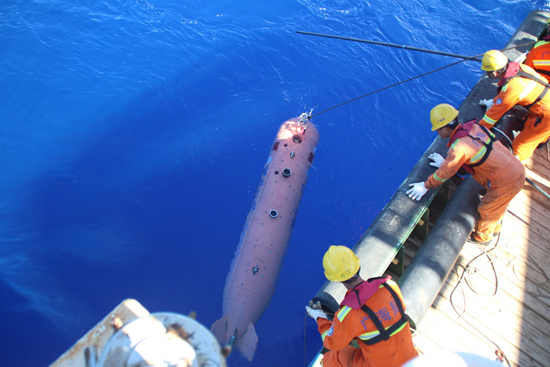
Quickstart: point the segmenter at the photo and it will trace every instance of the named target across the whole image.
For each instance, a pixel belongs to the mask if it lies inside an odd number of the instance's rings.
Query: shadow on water
[[[82,150],[68,163],[58,167],[54,162],[44,171],[14,192],[15,199],[10,209],[3,212],[4,234],[8,237],[2,251],[4,259],[20,258],[7,274],[5,264],[2,268],[3,308],[2,329],[10,332],[16,329],[22,340],[31,340],[44,345],[40,352],[25,356],[8,354],[4,356],[6,365],[38,365],[55,359],[124,298],[136,298],[150,309],[186,313],[194,309],[205,324],[221,312],[221,298],[225,278],[266,154],[256,157],[242,150],[248,148],[247,137],[242,131],[219,120],[217,107],[226,96],[217,92],[227,88],[229,82],[207,75],[192,78],[182,76],[163,89],[149,92],[129,104],[125,109],[95,123],[98,127],[113,126],[100,134],[89,136],[80,143]],[[41,343],[33,328],[17,329],[16,319],[34,320],[39,330],[49,329],[49,343]],[[252,161],[258,172],[246,169],[232,173],[235,161],[247,167]],[[201,90],[202,83],[209,83],[210,91]],[[273,132],[266,131],[267,140],[271,142]],[[261,143],[263,132],[254,137]],[[25,277],[12,277],[21,272]],[[10,244],[9,238],[19,238]]]

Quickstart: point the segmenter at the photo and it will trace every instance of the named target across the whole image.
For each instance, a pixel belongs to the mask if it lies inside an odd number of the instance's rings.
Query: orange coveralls
[[[346,306],[342,306],[335,315],[333,321],[321,318],[317,319],[318,329],[322,336],[324,347],[330,350],[323,357],[323,367],[399,367],[418,355],[412,341],[410,327],[408,322],[396,333],[387,340],[371,345],[367,345],[361,341],[357,341],[359,348],[348,345],[353,339],[366,338],[373,333],[377,334],[377,328],[367,314],[360,309],[356,309]],[[389,327],[402,318],[391,294],[382,285],[376,291],[364,304],[375,312],[385,329]],[[403,304],[403,300],[399,288],[395,282],[389,280],[387,283],[397,294]],[[346,296],[352,292],[348,291]]]
[[[491,108],[487,110],[480,124],[490,129],[507,111],[517,104],[527,106],[534,102],[541,94],[545,88],[543,85],[533,80],[521,77],[513,77],[502,88],[500,92],[494,99],[494,104]],[[550,90],[544,97],[544,98],[531,107],[528,117],[523,129],[513,142],[513,149],[514,153],[522,162],[529,158],[540,143],[545,142],[550,136]],[[545,81],[547,80],[531,68],[525,65],[520,65],[521,70],[534,75]]]
[[[536,71],[541,74],[548,79],[550,76],[550,40],[543,40],[536,43],[532,49],[528,54],[524,63],[526,65],[532,68]]]
[[[483,197],[478,208],[480,217],[476,224],[474,236],[478,241],[485,242],[492,239],[495,229],[501,222],[505,214],[508,204],[523,187],[525,182],[525,169],[521,162],[507,149],[498,141],[493,142],[493,148],[485,162],[474,168],[473,178],[480,184],[486,187],[486,193]],[[480,161],[487,150],[484,144],[474,140],[471,136],[478,138],[487,143],[489,138],[482,128],[474,124],[469,134],[454,141],[450,147],[445,160],[437,170],[428,179],[424,184],[428,189],[437,187],[450,178],[458,171],[463,164],[473,164]],[[459,126],[453,132],[450,138],[452,140]]]

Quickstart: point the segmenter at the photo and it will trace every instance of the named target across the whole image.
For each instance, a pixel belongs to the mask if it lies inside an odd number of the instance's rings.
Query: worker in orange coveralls
[[[548,31],[549,23],[548,25],[549,18],[547,22],[546,28],[539,40],[533,47],[527,55],[524,64],[534,69],[534,70],[548,79],[550,78],[550,35]]]
[[[537,73],[543,75],[546,79],[550,78],[550,36],[536,43],[528,54],[524,62],[524,64],[534,69]]]
[[[461,167],[487,189],[477,209],[480,215],[469,241],[477,244],[486,245],[490,244],[495,233],[500,233],[500,226],[508,205],[514,197],[524,186],[526,174],[524,165],[505,147],[500,143],[488,129],[476,123],[475,119],[462,124],[458,122],[458,111],[452,106],[448,104],[439,104],[431,110],[430,117],[432,125],[432,131],[436,131],[442,139],[450,138],[448,145],[449,149],[445,159],[437,153],[431,154],[427,157],[435,162],[429,164],[438,168],[425,182],[413,183],[407,193],[412,199],[420,200],[423,195],[430,189],[437,187],[453,176]]]
[[[487,112],[479,124],[491,129],[499,119],[510,109],[517,104],[524,106],[529,112],[528,116],[523,129],[513,142],[513,152],[523,162],[529,158],[540,143],[544,143],[550,136],[550,93],[548,93],[550,86],[546,87],[549,81],[528,66],[513,62],[509,62],[508,58],[501,52],[497,50],[492,50],[485,53],[482,59],[481,69],[485,71],[490,78],[499,78],[498,89],[498,95],[492,100],[481,100],[480,104],[487,106]]]
[[[352,250],[344,246],[330,246],[323,259],[324,274],[330,281],[342,283],[348,290],[333,320],[329,321],[319,302],[305,307],[309,315],[316,320],[323,340],[323,345],[328,351],[324,354],[322,363],[324,367],[399,367],[418,355],[412,341],[412,336],[401,293],[397,284],[388,277],[372,278],[364,282],[359,274],[360,262]],[[349,344],[354,341],[358,343],[358,347]]]

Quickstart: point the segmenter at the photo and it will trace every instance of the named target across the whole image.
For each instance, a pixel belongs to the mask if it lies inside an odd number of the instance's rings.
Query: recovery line
[[[474,60],[474,61],[485,54],[481,54],[470,57],[433,70],[413,77],[393,84],[379,89],[357,97],[334,106],[317,113],[309,116],[309,119],[313,117],[318,116],[324,113],[336,108],[357,100],[365,97],[379,92],[393,87],[419,78],[439,71],[452,66],[456,65],[465,61]],[[530,42],[503,49],[501,51],[518,48],[536,43],[536,41],[532,41]]]

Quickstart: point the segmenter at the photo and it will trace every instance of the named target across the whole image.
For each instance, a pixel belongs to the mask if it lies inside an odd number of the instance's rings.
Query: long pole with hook
[[[479,58],[470,56],[451,53],[433,50],[415,47],[390,43],[368,40],[346,37],[317,33],[301,31],[296,31],[296,33],[300,34],[316,36],[356,42],[363,43],[378,45],[384,46],[415,51],[440,55],[452,57],[459,58],[466,60],[482,61]]]

